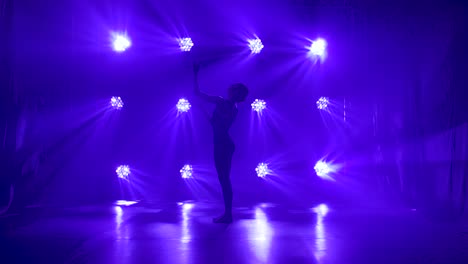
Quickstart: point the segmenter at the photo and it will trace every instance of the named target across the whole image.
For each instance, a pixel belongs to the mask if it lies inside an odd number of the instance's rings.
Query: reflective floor
[[[463,231],[463,226],[452,222],[438,223],[427,220],[414,210],[389,210],[337,208],[323,204],[312,208],[294,208],[267,204],[235,209],[235,221],[229,225],[211,223],[211,218],[221,211],[216,204],[202,203],[187,203],[156,205],[139,203],[133,204],[120,202],[120,205],[64,208],[35,208],[18,215],[0,217],[1,228],[0,263],[189,263],[337,263],[341,264],[422,263],[468,263],[468,230]]]

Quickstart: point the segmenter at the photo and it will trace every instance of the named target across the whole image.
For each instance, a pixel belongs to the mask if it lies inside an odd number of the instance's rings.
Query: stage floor
[[[451,222],[430,221],[415,210],[387,210],[347,208],[319,205],[314,208],[294,208],[267,204],[235,209],[235,221],[231,224],[213,224],[211,219],[222,211],[219,205],[199,202],[175,204],[146,204],[93,206],[65,208],[31,208],[21,214],[0,217],[2,228],[0,263],[110,263],[114,264],[129,263],[185,263],[190,264],[231,263],[307,263],[365,264],[442,263],[468,263],[468,230],[463,231],[462,225]]]

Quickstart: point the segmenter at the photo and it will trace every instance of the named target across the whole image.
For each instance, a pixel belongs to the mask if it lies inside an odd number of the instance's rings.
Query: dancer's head
[[[236,84],[231,85],[228,90],[228,96],[229,100],[231,100],[235,102],[244,102],[248,94],[248,89],[244,84],[240,83],[236,83]]]

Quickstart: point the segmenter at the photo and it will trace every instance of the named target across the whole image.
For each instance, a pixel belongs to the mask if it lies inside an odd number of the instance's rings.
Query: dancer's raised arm
[[[208,102],[215,103],[216,103],[222,100],[222,98],[218,96],[215,96],[209,95],[201,91],[199,87],[198,76],[199,68],[201,67],[197,64],[194,64],[194,68],[193,66],[194,72],[194,93],[199,97]]]

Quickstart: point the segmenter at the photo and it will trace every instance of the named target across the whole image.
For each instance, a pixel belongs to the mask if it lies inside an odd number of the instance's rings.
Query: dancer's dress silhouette
[[[248,90],[246,86],[240,83],[231,85],[228,90],[228,96],[226,99],[221,97],[208,95],[200,91],[198,81],[198,76],[199,66],[194,64],[194,84],[195,94],[208,102],[214,103],[216,106],[211,119],[212,129],[213,127],[214,149],[214,161],[222,191],[224,200],[225,211],[223,215],[212,220],[216,223],[228,223],[232,222],[232,202],[233,198],[232,187],[230,178],[231,164],[232,158],[235,148],[234,143],[229,134],[229,130],[236,117],[238,112],[237,105],[238,102],[243,102],[248,94]]]

